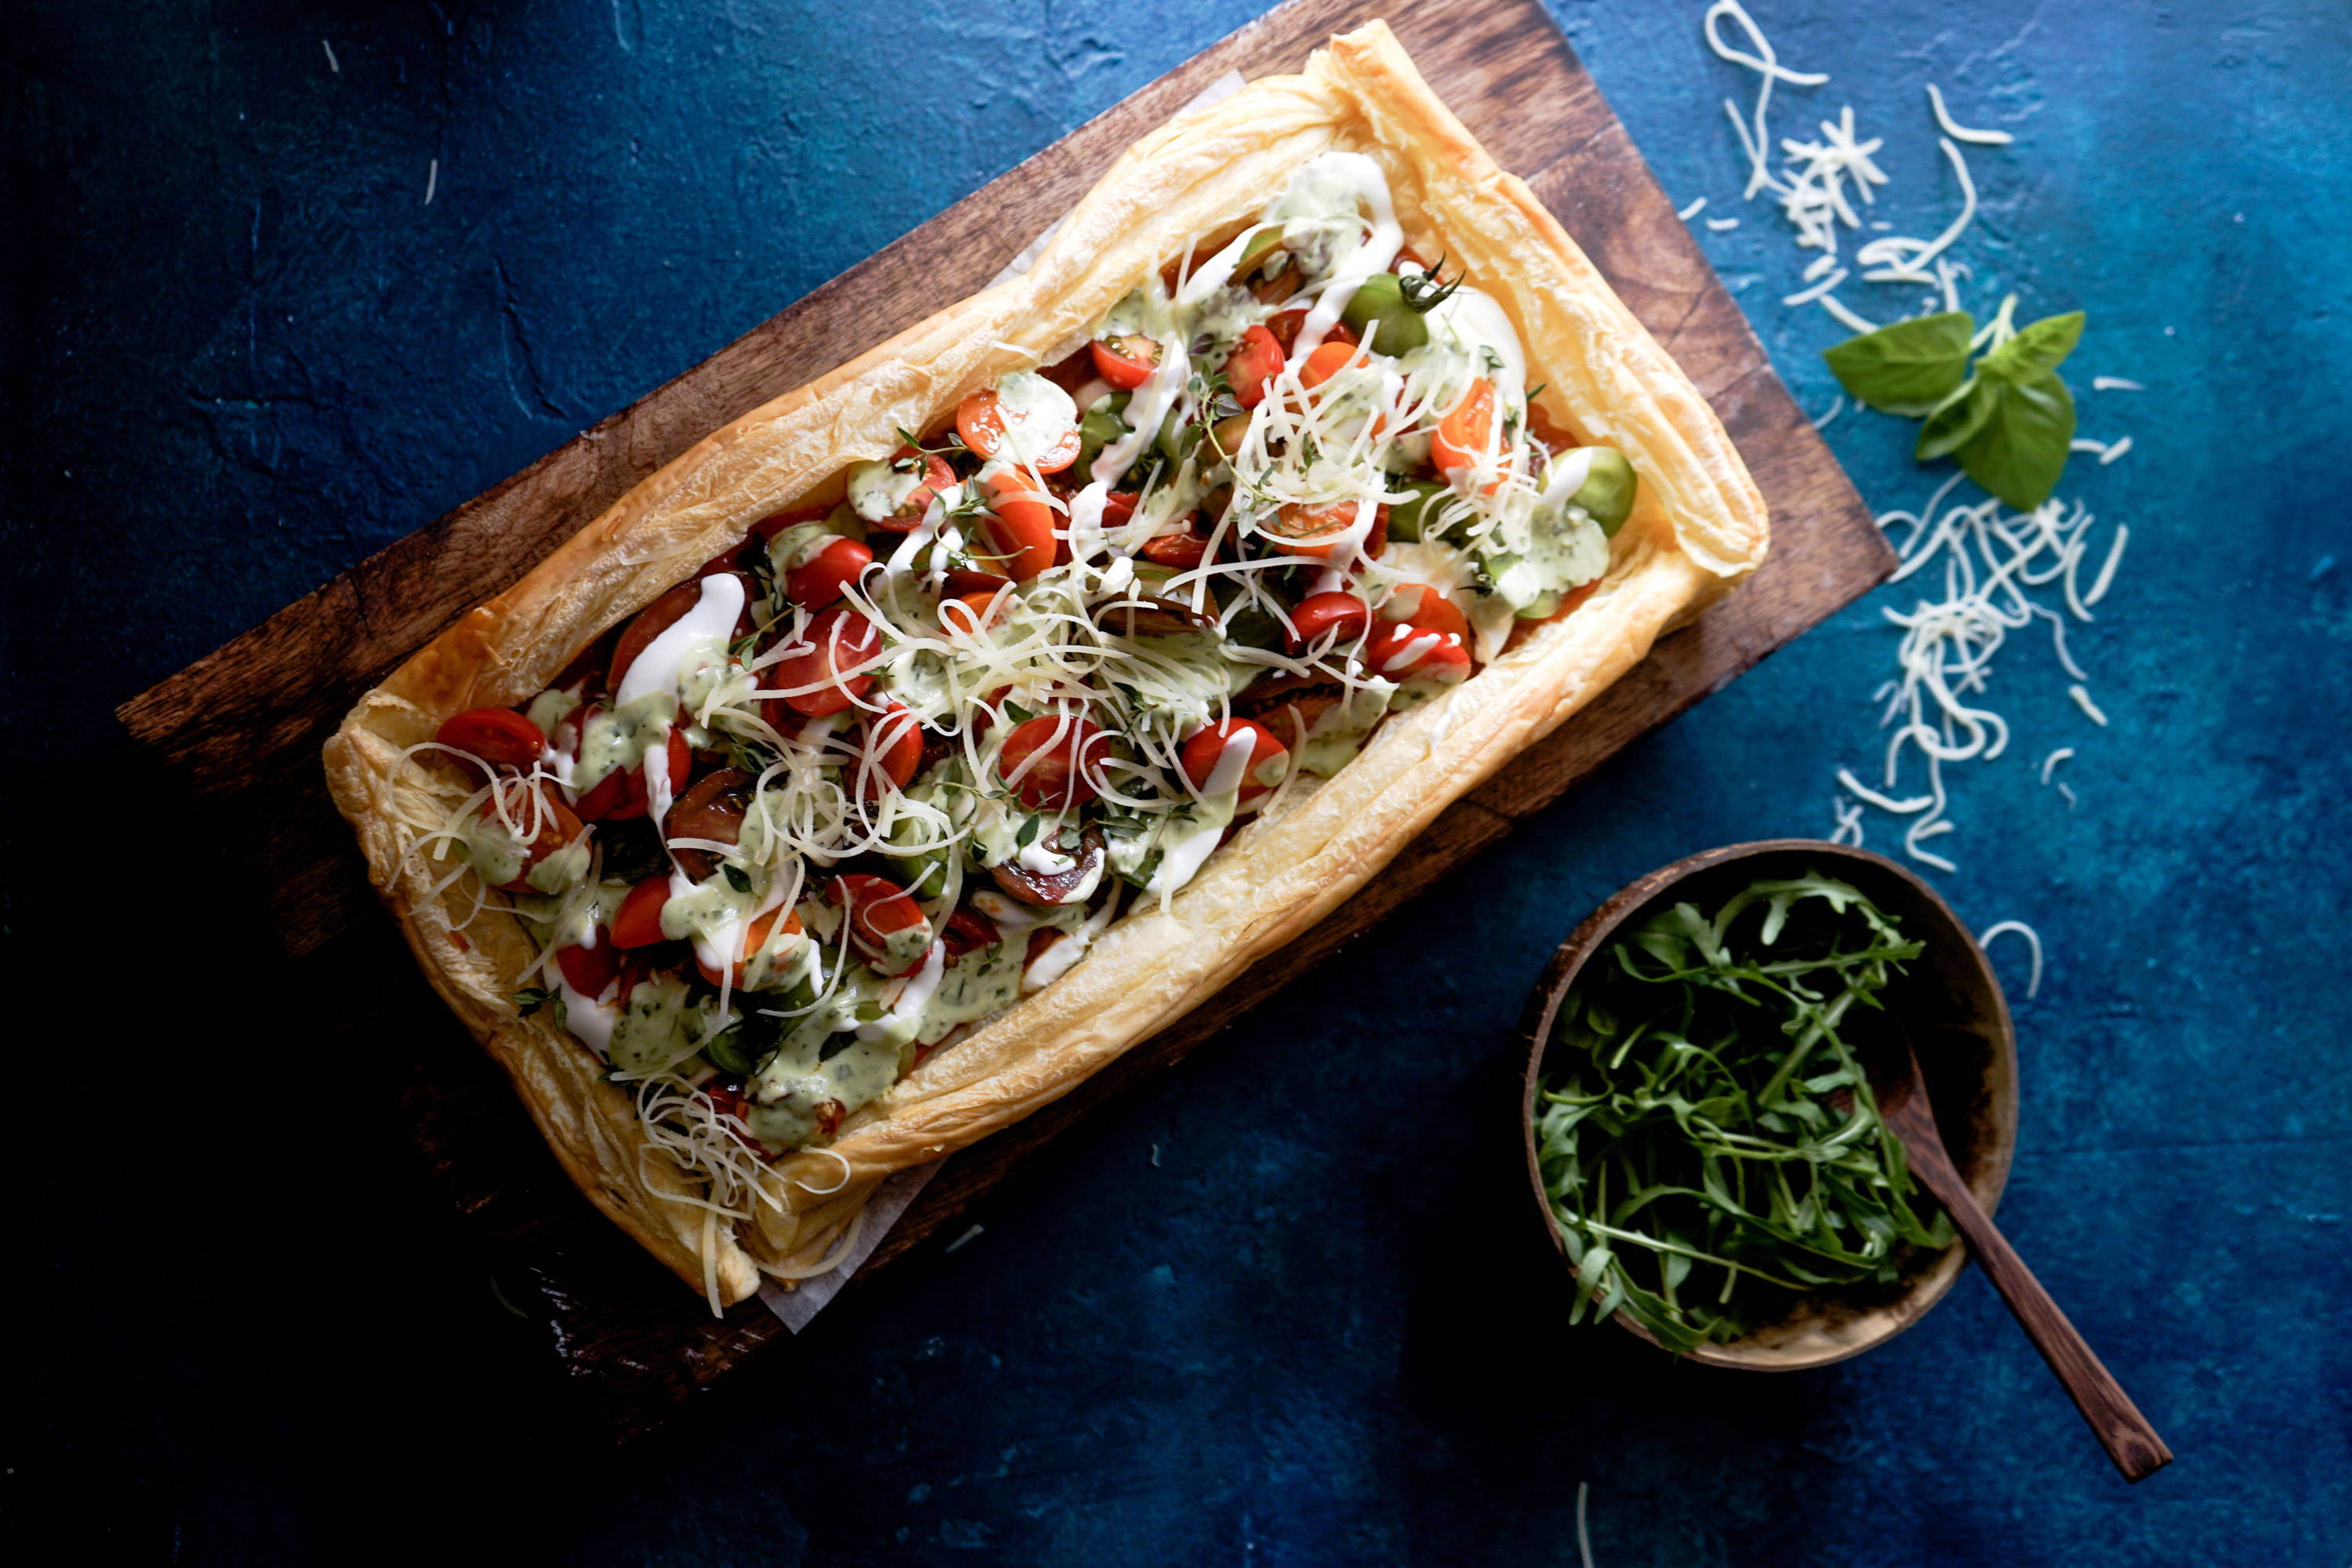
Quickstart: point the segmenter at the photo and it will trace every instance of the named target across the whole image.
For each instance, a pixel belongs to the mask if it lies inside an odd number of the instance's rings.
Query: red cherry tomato
[[[1309,389],[1318,386],[1360,356],[1360,345],[1353,342],[1328,340],[1317,347],[1307,358],[1298,374],[1299,384]]]
[[[583,830],[582,820],[551,785],[532,784],[509,778],[498,785],[478,809],[484,821],[502,821],[522,843],[523,860],[516,878],[500,885],[503,890],[518,892],[534,891],[528,879],[529,871],[579,837]]]
[[[1495,412],[1495,395],[1492,384],[1482,378],[1475,381],[1455,407],[1442,418],[1432,442],[1431,461],[1440,473],[1448,475],[1462,468],[1472,467],[1485,459]]]
[[[564,980],[573,991],[592,999],[600,997],[617,974],[622,956],[608,930],[599,927],[594,947],[570,945],[558,950],[555,960]]]
[[[823,717],[846,710],[874,685],[875,676],[861,668],[871,665],[881,654],[881,634],[869,619],[847,606],[836,606],[816,615],[795,642],[805,646],[767,668],[763,683],[771,689],[784,692],[787,704],[806,717]]]
[[[1100,523],[1105,530],[1123,526],[1130,521],[1139,498],[1139,492],[1113,491],[1107,496]]]
[[[1363,657],[1371,672],[1400,683],[1457,684],[1471,675],[1474,664],[1470,653],[1458,640],[1402,622],[1384,622],[1370,640]]]
[[[1301,647],[1329,632],[1338,631],[1337,644],[1345,645],[1362,636],[1371,626],[1372,613],[1368,602],[1353,595],[1334,591],[1309,595],[1292,610],[1290,617],[1296,629],[1295,643]]]
[[[614,770],[579,797],[574,808],[587,821],[630,820],[646,816],[651,805],[644,763],[631,768]],[[680,730],[674,726],[668,732],[666,747],[667,773],[673,794],[682,788],[693,766],[693,752]],[[558,731],[567,750],[577,755],[578,733],[569,718]],[[574,713],[583,725],[597,710],[592,708]]]
[[[1007,473],[995,475],[989,481],[993,515],[989,527],[1007,571],[1016,582],[1029,582],[1054,565],[1059,542],[1055,537],[1056,517],[1047,499],[1019,475]]]
[[[1082,805],[1097,796],[1099,767],[1109,749],[1109,737],[1100,725],[1076,714],[1048,712],[1018,724],[1005,738],[997,763],[998,771],[1023,802],[1034,810],[1067,810]]]
[[[831,900],[850,913],[852,942],[876,965],[893,964],[884,973],[901,973],[921,956],[911,942],[900,944],[894,959],[891,938],[900,932],[929,928],[918,901],[900,886],[878,876],[853,873],[836,877],[827,889]]]
[[[662,910],[669,896],[669,879],[666,873],[649,877],[632,887],[613,916],[610,931],[613,946],[624,950],[645,947],[666,940],[661,922]]]
[[[1309,314],[1308,308],[1301,307],[1278,312],[1265,324],[1286,354],[1291,353]],[[1343,323],[1335,322],[1325,335],[1324,342],[1342,342],[1354,346],[1359,341],[1353,331]]]
[[[1238,400],[1244,408],[1255,408],[1264,398],[1268,382],[1282,372],[1286,363],[1283,346],[1265,325],[1250,325],[1227,358],[1224,370]]]
[[[750,922],[738,924],[739,945],[727,984],[739,989],[743,984],[745,959],[767,944],[780,921],[786,935],[799,935],[803,928],[795,911],[781,907],[755,916]],[[697,971],[712,985],[721,984],[721,977],[717,969],[704,962],[698,951],[695,961]]]
[[[1159,534],[1143,544],[1138,552],[1146,560],[1181,571],[1192,571],[1202,565],[1206,557],[1209,541],[1201,535],[1188,531]]]
[[[983,458],[996,458],[1006,442],[1007,433],[1001,402],[995,390],[990,387],[970,395],[958,405],[956,428],[967,447]],[[1073,426],[1049,451],[1042,454],[1024,454],[1024,462],[1041,475],[1064,471],[1075,463],[1081,449],[1081,436]]]
[[[1237,797],[1244,802],[1263,795],[1279,784],[1287,770],[1289,750],[1272,730],[1252,719],[1230,718],[1223,723],[1208,725],[1188,739],[1180,753],[1183,771],[1196,787],[1206,788],[1233,736],[1248,735],[1251,744]]]
[[[862,795],[878,799],[886,786],[903,791],[914,779],[920,765],[923,750],[922,730],[912,712],[893,701],[880,715],[866,720],[857,774]]]
[[[1000,934],[992,921],[968,907],[959,907],[949,914],[942,935],[950,959],[959,958],[971,952],[992,945],[1000,940]]]
[[[1099,377],[1115,389],[1130,390],[1144,384],[1160,363],[1160,346],[1154,339],[1139,334],[1125,334],[1095,341],[1091,345],[1093,363]]]
[[[530,719],[509,709],[482,708],[462,711],[443,721],[436,733],[438,742],[489,763],[526,770],[540,761],[546,745],[546,736]]]
[[[814,558],[786,574],[786,594],[793,604],[814,611],[823,609],[839,600],[846,584],[856,582],[875,558],[872,550],[860,542],[839,537],[824,547]]]
[[[1421,584],[1407,584],[1397,587],[1381,605],[1380,613],[1384,621],[1408,623],[1422,629],[1435,632],[1466,647],[1471,643],[1471,630],[1465,616],[1454,604],[1432,586]]]
[[[882,520],[867,520],[870,527],[895,532],[908,532],[919,526],[931,503],[939,495],[958,483],[953,470],[940,455],[920,452],[912,447],[902,447],[891,458],[896,463],[919,457],[922,462],[922,479],[893,512]]]
[[[661,595],[628,623],[614,651],[608,677],[608,690],[617,692],[630,666],[657,637],[698,604],[702,593],[698,580],[680,584]]]
[[[1355,524],[1357,502],[1344,500],[1319,504],[1293,503],[1282,506],[1274,517],[1261,523],[1261,530],[1279,542],[1283,553],[1328,560],[1340,550],[1345,534]],[[1377,558],[1385,547],[1390,509],[1384,504],[1376,509],[1372,528],[1360,545],[1362,555]]]
[[[750,531],[758,535],[764,541],[771,541],[787,528],[801,524],[824,521],[831,513],[832,509],[824,506],[812,506],[788,510],[772,514],[752,524]]]

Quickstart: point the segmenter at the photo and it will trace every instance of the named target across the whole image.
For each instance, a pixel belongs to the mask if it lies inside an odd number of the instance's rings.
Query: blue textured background
[[[2352,1078],[2345,994],[2347,719],[2352,719],[2344,245],[2352,238],[2352,21],[2342,5],[1774,0],[1759,8],[1786,60],[1834,79],[1780,96],[1781,132],[1853,102],[1895,179],[1884,216],[1930,234],[1954,204],[1919,84],[2021,142],[1971,155],[1986,205],[1958,254],[2034,314],[2086,306],[2092,327],[2070,370],[2091,436],[2136,437],[2124,463],[2075,467],[2067,489],[2135,531],[2116,590],[2075,642],[2114,728],[2088,725],[2036,638],[2003,656],[1996,695],[2019,729],[2011,756],[1961,777],[1947,891],[1973,922],[2030,919],[2051,948],[2040,996],[2019,1004],[2025,1103],[2004,1224],[2182,1457],[2147,1486],[2123,1488],[1974,1272],[1918,1331],[1855,1364],[1771,1380],[1666,1364],[1615,1333],[1574,1333],[1508,1176],[1508,1026],[1551,944],[1609,889],[1705,845],[1828,826],[1832,769],[1875,755],[1870,692],[1892,666],[1883,594],[1772,659],[1188,1063],[1066,1141],[995,1205],[970,1246],[905,1265],[804,1336],[790,1368],[617,1460],[572,1426],[549,1361],[492,1302],[466,1233],[419,1172],[372,1064],[317,1059],[234,890],[236,848],[155,826],[108,708],[656,384],[1250,16],[1249,4],[803,6],[741,0],[406,4],[34,2],[6,10],[8,903],[16,1278],[5,1504],[16,1527],[58,1503],[92,1557],[199,1563],[443,1559],[610,1563],[1573,1562],[1573,1496],[1586,1481],[1598,1563],[2344,1563],[2352,1538]],[[1558,16],[1673,195],[1744,223],[1702,237],[1805,406],[1827,407],[1826,317],[1783,305],[1798,259],[1769,211],[1737,204],[1740,163],[1717,100],[1747,80],[1706,53],[1690,4],[1557,5]],[[1830,437],[1879,508],[1926,496],[1897,423],[1848,414]],[[2035,784],[2037,759],[2063,743],[2079,810]],[[2092,374],[2136,377],[2147,394],[2090,394]]]

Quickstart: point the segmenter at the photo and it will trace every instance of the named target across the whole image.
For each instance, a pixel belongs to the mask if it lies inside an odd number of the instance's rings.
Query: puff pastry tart
[[[883,1177],[969,1144],[1060,1096],[1332,910],[1441,811],[1641,659],[1659,634],[1759,563],[1768,535],[1761,500],[1711,410],[1520,181],[1496,168],[1377,23],[1135,145],[1078,205],[1033,267],[716,432],[621,499],[508,592],[476,609],[362,700],[325,750],[331,787],[428,978],[502,1066],[581,1189],[716,1306],[827,1267]]]

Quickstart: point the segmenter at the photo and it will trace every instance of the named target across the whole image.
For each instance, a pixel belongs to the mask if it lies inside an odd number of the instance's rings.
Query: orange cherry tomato
[[[1263,795],[1280,784],[1288,768],[1289,750],[1269,727],[1247,718],[1230,718],[1223,723],[1206,726],[1187,740],[1180,754],[1182,770],[1196,787],[1206,788],[1233,736],[1248,735],[1251,744],[1237,797],[1244,802]]]
[[[826,544],[813,559],[786,574],[785,592],[793,604],[811,610],[820,610],[838,601],[847,584],[857,581],[875,558],[872,550],[860,542],[840,537]]]
[[[885,973],[897,973],[912,966],[905,955],[911,943],[901,944],[894,962],[892,936],[919,928],[928,931],[928,922],[917,900],[902,888],[886,879],[869,874],[851,873],[836,877],[828,888],[829,897],[850,914],[852,942],[868,960],[877,964],[895,962],[896,966]]]
[[[1367,601],[1348,593],[1334,591],[1308,595],[1289,614],[1296,630],[1295,644],[1302,647],[1336,629],[1339,634],[1337,642],[1343,645],[1364,635],[1371,626],[1372,611]]]
[[[1431,461],[1440,473],[1450,476],[1454,471],[1486,460],[1495,412],[1495,393],[1492,384],[1481,377],[1473,383],[1471,388],[1452,411],[1443,417],[1432,441]]]
[[[895,463],[919,457],[922,462],[922,479],[895,510],[882,520],[866,520],[868,527],[895,532],[909,532],[919,526],[934,499],[958,482],[953,470],[940,455],[919,452],[913,447],[901,447],[891,458]]]
[[[861,748],[858,773],[861,792],[866,798],[879,798],[887,786],[902,791],[912,782],[919,767],[923,751],[922,731],[913,712],[892,701],[882,714],[866,720]]]
[[[1086,804],[1097,796],[1099,767],[1109,748],[1109,737],[1101,726],[1075,713],[1047,713],[1020,723],[1009,733],[999,753],[997,769],[1021,800],[1034,810],[1068,810]]]
[[[1007,570],[1015,582],[1029,582],[1055,564],[1057,547],[1055,515],[1047,499],[1019,475],[1003,472],[989,479],[992,515],[990,530]]]
[[[1090,346],[1096,371],[1102,380],[1116,389],[1131,390],[1144,384],[1159,365],[1161,351],[1157,341],[1140,334],[1124,334],[1094,341]]]
[[[661,925],[661,911],[669,896],[669,878],[665,872],[647,878],[633,886],[614,914],[610,930],[612,944],[617,949],[625,950],[648,946],[667,940]]]
[[[606,929],[598,927],[594,947],[570,945],[558,950],[555,960],[565,983],[574,991],[591,999],[600,997],[617,974],[621,960],[620,950]]]
[[[1471,642],[1471,631],[1465,616],[1455,605],[1434,588],[1423,584],[1408,584],[1398,586],[1382,605],[1380,613],[1384,621],[1408,623],[1419,628],[1449,637],[1465,647]]]
[[[809,646],[779,660],[765,671],[765,683],[770,689],[785,692],[784,701],[798,712],[814,719],[845,710],[874,685],[875,676],[860,667],[870,666],[881,653],[881,635],[872,621],[851,608],[837,605],[815,616],[797,640]]]
[[[646,816],[651,806],[644,763],[626,769],[614,769],[577,799],[574,806],[579,816],[587,821],[630,820]],[[683,787],[693,765],[693,752],[680,730],[673,726],[668,734],[666,746],[667,775],[674,794]],[[567,743],[562,747],[576,755],[579,731],[569,718],[559,730],[559,738]],[[598,710],[593,708],[580,711],[591,717]]]
[[[1265,325],[1250,325],[1229,355],[1223,368],[1237,399],[1244,408],[1255,408],[1264,398],[1269,380],[1281,373],[1286,363],[1283,346]]]
[[[438,742],[489,763],[526,770],[540,761],[546,745],[546,736],[530,719],[509,709],[484,708],[466,710],[451,716],[441,724],[436,735]]]
[[[522,842],[523,860],[516,878],[501,885],[502,890],[517,892],[534,891],[527,879],[530,870],[572,841],[583,831],[581,818],[552,786],[509,778],[496,786],[478,809],[484,821],[503,821]]]
[[[1261,530],[1279,542],[1283,553],[1328,560],[1339,550],[1345,534],[1355,523],[1358,503],[1350,500],[1314,504],[1294,503],[1282,506],[1274,517],[1260,523]],[[1362,554],[1377,558],[1385,547],[1390,509],[1383,504],[1376,509],[1372,528],[1362,542]]]
[[[781,906],[759,915],[747,923],[739,923],[738,950],[726,984],[740,989],[743,983],[745,963],[749,956],[765,947],[780,921],[786,935],[798,936],[803,927],[795,911]],[[721,984],[721,978],[718,970],[705,962],[697,950],[696,967],[704,979],[713,985]]]
[[[1318,386],[1359,357],[1361,352],[1360,345],[1351,342],[1326,341],[1311,353],[1300,369],[1298,378],[1301,385],[1310,389]]]
[[[941,626],[950,631],[974,636],[1001,623],[1008,612],[1012,600],[1002,588],[957,595],[941,601],[939,609]]]
[[[957,431],[968,447],[984,459],[996,458],[1006,441],[1007,432],[1001,401],[995,389],[986,388],[968,395],[959,405],[956,416]],[[1064,471],[1075,463],[1081,448],[1081,437],[1074,426],[1047,453],[1032,455],[1027,464],[1041,475]]]
[[[1373,673],[1401,683],[1458,684],[1473,672],[1473,658],[1462,643],[1440,633],[1401,622],[1383,622],[1367,646],[1363,658]]]

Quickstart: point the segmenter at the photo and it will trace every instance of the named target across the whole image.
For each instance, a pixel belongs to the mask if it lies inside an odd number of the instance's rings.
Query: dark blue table
[[[2040,995],[2019,1003],[2025,1113],[2003,1223],[2182,1457],[2143,1488],[2122,1487],[1975,1273],[1916,1331],[1857,1363],[1794,1378],[1738,1377],[1664,1363],[1615,1332],[1573,1332],[1508,1173],[1508,1027],[1551,944],[1612,888],[1691,848],[1829,826],[1835,767],[1869,768],[1903,588],[1862,604],[1653,740],[1220,1043],[1068,1140],[990,1208],[968,1247],[902,1266],[803,1338],[789,1366],[617,1458],[578,1429],[549,1359],[490,1299],[485,1262],[415,1165],[381,1070],[306,1049],[306,1010],[366,1001],[288,990],[233,875],[240,850],[171,822],[107,717],[110,706],[608,413],[1249,16],[1248,5],[802,7],[761,3],[139,5],[78,0],[8,11],[8,849],[18,1330],[8,1360],[25,1397],[0,1497],[22,1531],[56,1510],[102,1559],[616,1563],[1571,1562],[1580,1482],[1597,1563],[2343,1563],[2352,1535],[2352,1071],[2345,994],[2347,721],[2352,719],[2346,241],[2352,240],[2352,25],[2342,7],[1780,2],[1760,16],[1788,62],[1834,79],[1780,93],[1775,131],[1796,135],[1851,100],[1895,178],[1880,215],[1924,235],[1953,210],[1920,85],[2021,142],[1971,153],[1984,207],[1960,247],[1975,303],[2014,288],[2028,313],[2090,310],[2073,378],[2091,436],[2136,441],[2113,468],[2078,460],[2067,490],[2135,531],[2116,589],[2074,641],[2113,727],[2092,728],[2038,638],[2004,652],[1995,689],[2020,738],[2000,763],[1958,771],[1948,894],[1974,923],[2030,920],[2050,948]],[[1671,193],[1742,226],[1702,236],[1804,405],[1829,407],[1826,317],[1784,305],[1800,260],[1769,210],[1737,202],[1742,165],[1717,100],[1748,81],[1704,50],[1693,4],[1563,6],[1560,18]],[[1924,500],[1906,425],[1847,413],[1830,436],[1875,505]],[[2077,809],[2034,777],[2061,744]],[[2089,393],[2093,374],[2146,382],[2140,395]]]

